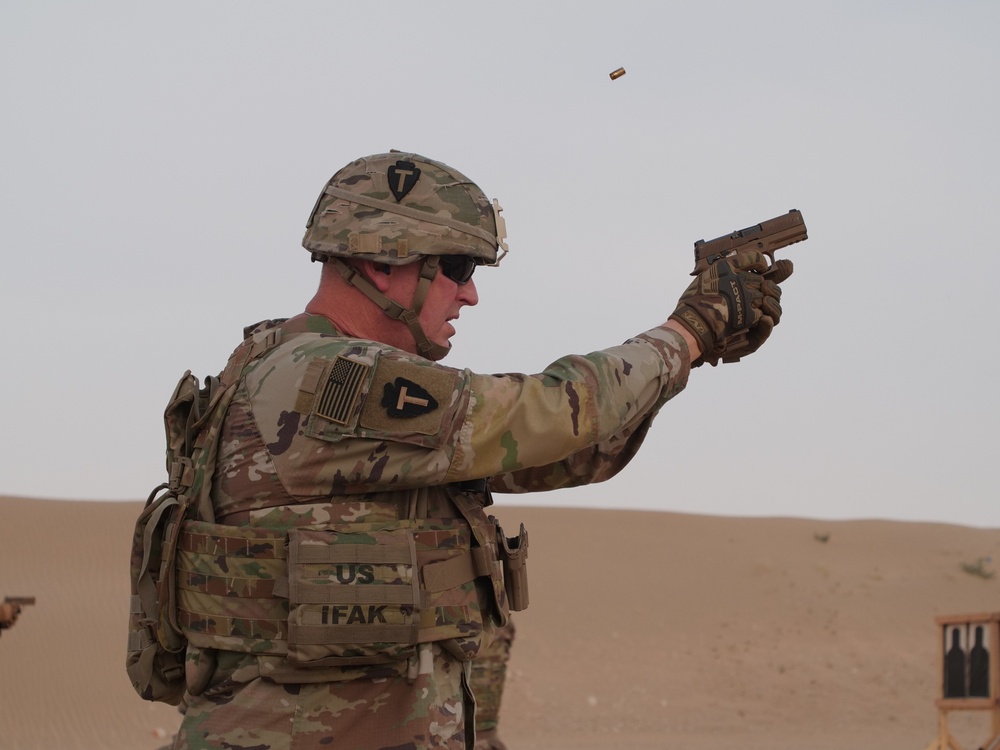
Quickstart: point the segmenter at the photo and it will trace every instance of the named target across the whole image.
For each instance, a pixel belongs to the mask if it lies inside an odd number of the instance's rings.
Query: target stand
[[[949,732],[948,713],[955,711],[991,711],[991,737],[984,743],[978,746],[976,750],[1000,750],[1000,612],[968,615],[951,615],[934,618],[940,630],[940,691],[936,703],[939,715],[939,735],[926,750],[965,750]]]

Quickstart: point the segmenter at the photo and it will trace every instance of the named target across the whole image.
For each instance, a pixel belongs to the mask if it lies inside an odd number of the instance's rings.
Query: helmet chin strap
[[[434,343],[428,339],[419,322],[419,315],[430,287],[439,270],[439,256],[424,256],[421,266],[420,277],[413,297],[412,308],[407,309],[385,296],[362,274],[337,257],[329,257],[326,262],[331,263],[345,280],[357,288],[383,310],[388,317],[402,321],[408,328],[414,340],[419,354],[425,358],[437,361],[441,359],[450,351],[450,347]]]

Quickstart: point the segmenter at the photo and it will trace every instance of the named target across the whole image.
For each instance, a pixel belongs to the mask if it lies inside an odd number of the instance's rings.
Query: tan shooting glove
[[[764,254],[754,251],[718,260],[707,270],[699,274],[681,296],[677,308],[670,317],[684,326],[701,342],[703,355],[691,365],[695,367],[707,362],[715,366],[720,358],[725,362],[738,361],[740,357],[757,350],[768,337],[781,316],[779,284],[792,274],[792,263],[784,258],[770,267]]]

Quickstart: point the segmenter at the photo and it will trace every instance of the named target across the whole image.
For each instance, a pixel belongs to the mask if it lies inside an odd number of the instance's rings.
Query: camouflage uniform
[[[538,375],[483,375],[447,367],[380,343],[343,337],[326,318],[304,314],[290,320],[261,323],[247,333],[258,337],[279,330],[275,345],[244,368],[223,426],[212,490],[215,525],[272,532],[278,537],[291,528],[380,528],[409,519],[434,519],[442,539],[464,523],[435,489],[486,478],[494,492],[532,492],[602,481],[616,474],[635,454],[659,408],[685,386],[690,367],[688,350],[679,334],[657,326],[615,347],[583,356],[563,356]],[[468,660],[491,638],[496,618],[484,617],[481,627],[453,613],[477,602],[440,605],[437,622],[421,623],[421,641],[413,654],[383,664],[333,667],[319,658],[308,669],[290,664],[278,615],[272,642],[260,636],[245,648],[247,630],[266,622],[197,616],[199,597],[213,592],[209,578],[238,588],[241,574],[260,577],[260,572],[226,569],[224,576],[193,569],[180,585],[180,609],[188,639],[189,697],[174,748],[365,748],[471,748],[472,742]],[[355,606],[350,615],[361,628],[384,622],[380,611]],[[443,614],[471,637],[435,639]],[[229,590],[255,606],[271,606],[252,592]],[[484,613],[492,606],[481,587],[476,590]]]
[[[507,666],[515,635],[514,621],[509,619],[508,624],[497,630],[493,641],[483,654],[472,662],[470,684],[476,703],[475,727],[476,735],[475,750],[506,750],[506,746],[498,737],[499,714],[507,675]]]

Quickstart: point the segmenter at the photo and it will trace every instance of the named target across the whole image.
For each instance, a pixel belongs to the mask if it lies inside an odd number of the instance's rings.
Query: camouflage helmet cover
[[[425,255],[468,255],[483,264],[496,265],[507,251],[501,208],[496,200],[491,203],[479,187],[455,169],[417,154],[393,151],[357,159],[340,170],[331,178],[318,198],[308,222],[302,245],[320,260],[330,257],[354,258],[396,265],[410,263]]]

